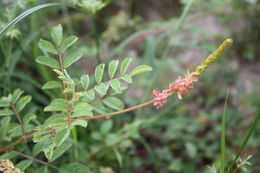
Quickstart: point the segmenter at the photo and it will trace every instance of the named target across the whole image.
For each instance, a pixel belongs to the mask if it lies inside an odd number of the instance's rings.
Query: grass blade
[[[240,146],[239,150],[236,155],[234,159],[232,161],[227,171],[227,173],[231,173],[233,168],[235,165],[240,155],[244,150],[248,142],[250,137],[251,137],[256,126],[258,121],[259,121],[260,117],[260,109],[259,111],[258,109],[257,114],[255,118],[251,124],[249,130],[248,130],[246,135],[241,145]]]
[[[47,4],[42,4],[29,9],[24,12],[11,21],[11,22],[0,31],[0,38],[13,26],[15,25],[22,20],[32,13],[44,8],[50,7],[61,6],[65,6],[72,7],[68,4],[62,3],[45,3]]]
[[[226,156],[226,146],[225,135],[226,137],[225,132],[226,116],[227,102],[229,93],[229,89],[228,88],[225,101],[224,110],[222,118],[221,133],[221,170],[220,168],[221,173],[225,173],[225,169],[226,159],[225,154]]]

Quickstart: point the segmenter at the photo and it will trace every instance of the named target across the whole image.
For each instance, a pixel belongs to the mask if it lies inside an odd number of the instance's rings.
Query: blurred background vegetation
[[[70,161],[77,161],[87,165],[92,172],[111,173],[115,172],[132,173],[199,172],[208,172],[207,165],[220,164],[220,149],[221,119],[223,112],[227,90],[230,89],[227,105],[227,124],[226,128],[227,142],[227,158],[231,160],[238,148],[260,102],[259,96],[260,92],[260,0],[164,0],[159,1],[143,0],[111,0],[107,1],[89,0],[64,0],[60,2],[73,5],[76,9],[65,7],[52,7],[43,9],[32,14],[6,33],[0,42],[0,96],[6,95],[19,87],[34,98],[26,112],[36,113],[42,121],[48,117],[41,110],[53,98],[60,94],[52,90],[48,92],[41,90],[41,84],[56,77],[52,71],[36,63],[35,58],[41,54],[37,44],[40,38],[48,39],[51,26],[62,24],[66,35],[75,35],[81,39],[75,49],[84,52],[84,58],[72,68],[71,73],[76,77],[83,73],[93,74],[95,68],[98,63],[120,58],[131,57],[141,64],[147,64],[153,67],[154,71],[139,78],[125,94],[123,98],[127,106],[132,106],[152,98],[152,90],[165,88],[180,75],[183,75],[192,70],[226,38],[230,37],[234,39],[234,45],[222,59],[215,64],[202,76],[194,89],[181,102],[175,97],[170,98],[168,103],[163,109],[157,110],[152,106],[140,109],[123,116],[116,116],[109,119],[90,121],[87,129],[78,128],[78,139],[74,141],[74,147],[54,163],[58,165]],[[1,0],[0,5],[0,30],[4,28],[9,22],[24,11],[38,5],[58,1],[42,0]],[[243,156],[253,155],[250,160],[251,164],[237,171],[243,173],[260,172],[260,123],[256,129]],[[35,163],[28,169],[29,173],[34,171],[34,167],[40,167]],[[44,160],[43,155],[38,158]],[[26,149],[24,152],[30,154]]]

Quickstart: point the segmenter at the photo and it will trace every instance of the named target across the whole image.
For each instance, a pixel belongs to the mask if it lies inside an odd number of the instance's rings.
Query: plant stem
[[[33,133],[26,135],[26,134],[15,141],[9,144],[8,145],[1,148],[0,149],[0,153],[3,152],[7,151],[11,149],[15,146],[27,140],[28,139],[32,138],[34,135],[34,133]]]
[[[229,90],[228,88],[225,101],[224,110],[222,118],[222,122],[221,135],[221,173],[225,173],[226,159],[226,141],[225,137],[226,138],[225,132],[226,116],[227,102],[228,100]]]
[[[41,160],[39,160],[35,158],[30,156],[17,151],[12,150],[11,152],[15,154],[26,158],[34,161],[42,164],[55,169],[57,169],[59,168],[47,162],[45,162]]]
[[[24,125],[19,113],[16,109],[14,104],[12,103],[11,102],[11,106],[18,120],[21,127],[22,135],[23,137],[25,134]]]
[[[121,114],[127,112],[143,107],[148,105],[154,103],[154,102],[153,98],[152,100],[150,100],[146,102],[132,107],[122,110],[115,112],[99,115],[97,115],[93,117],[89,117],[75,118],[68,119],[68,121],[84,120],[90,120],[103,118],[108,117],[115,115]],[[173,94],[175,92],[171,92],[167,94],[169,95],[169,96]]]

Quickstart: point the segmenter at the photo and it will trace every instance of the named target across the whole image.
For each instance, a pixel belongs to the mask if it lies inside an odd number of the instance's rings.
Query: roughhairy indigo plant
[[[229,39],[225,40],[216,51],[215,51],[192,72],[183,77],[179,77],[176,81],[170,83],[169,88],[161,91],[154,90],[151,95],[155,96],[150,101],[125,109],[124,103],[117,96],[121,94],[127,88],[127,84],[131,84],[134,77],[142,73],[152,71],[151,67],[147,65],[141,65],[129,71],[129,66],[133,58],[127,58],[122,61],[119,69],[119,60],[112,60],[108,65],[106,74],[106,64],[100,64],[96,66],[93,79],[88,74],[84,74],[78,79],[70,76],[68,69],[71,65],[80,59],[84,55],[78,51],[71,52],[67,50],[79,39],[75,36],[71,36],[64,38],[61,25],[52,28],[51,33],[52,42],[41,39],[38,44],[44,55],[36,58],[36,61],[51,68],[57,75],[58,80],[49,81],[43,85],[42,90],[61,89],[62,97],[53,99],[49,105],[44,108],[43,112],[51,112],[52,115],[45,120],[42,124],[37,126],[31,121],[38,118],[35,114],[21,115],[21,112],[30,101],[32,96],[22,96],[23,92],[18,88],[11,94],[0,99],[0,116],[4,116],[1,120],[1,129],[0,136],[3,140],[10,141],[17,137],[22,136],[15,141],[1,148],[0,152],[10,151],[17,145],[33,137],[34,144],[32,151],[34,157],[43,152],[49,162],[54,161],[63,154],[73,145],[69,138],[71,131],[75,131],[77,126],[87,127],[89,120],[102,118],[120,114],[130,111],[152,104],[158,109],[162,107],[166,103],[170,96],[176,93],[179,99],[183,99],[183,95],[194,87],[194,83],[198,81],[199,76],[231,46],[233,40]],[[27,165],[31,164],[33,160],[51,167],[57,169],[57,167],[45,162],[25,156],[29,160]],[[12,126],[9,126],[12,114],[16,116],[18,122],[12,122]],[[24,157],[22,153],[12,151],[14,153]]]

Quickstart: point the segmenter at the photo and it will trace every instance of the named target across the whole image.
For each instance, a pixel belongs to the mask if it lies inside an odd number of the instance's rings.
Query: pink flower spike
[[[153,105],[158,109],[162,107],[167,101],[168,95],[168,90],[163,90],[162,92],[154,90],[153,89],[153,93],[155,96],[154,100],[153,98],[154,102]]]
[[[182,99],[182,95],[183,93],[187,93],[188,91],[188,89],[193,88],[193,82],[195,82],[199,79],[196,77],[194,77],[190,75],[189,75],[184,78],[182,78],[179,76],[177,80],[169,84],[169,89],[173,91],[177,92],[178,97],[181,101]]]

